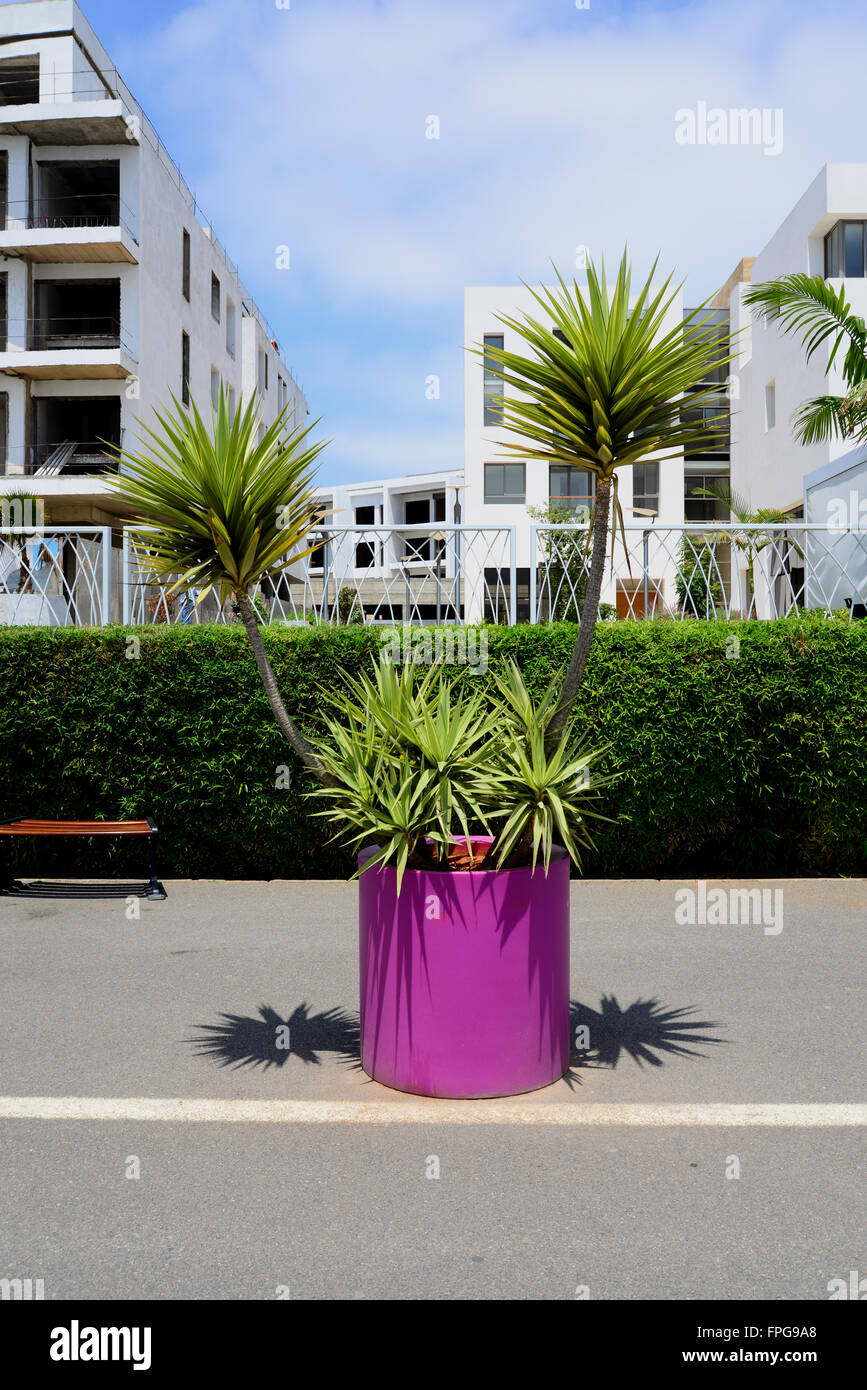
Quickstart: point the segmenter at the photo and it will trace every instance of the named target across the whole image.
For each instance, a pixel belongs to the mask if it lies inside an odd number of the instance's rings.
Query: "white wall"
[[[484,501],[484,463],[502,461],[502,444],[517,437],[503,428],[484,425],[484,393],[482,360],[469,350],[465,356],[464,385],[465,443],[465,521],[474,525],[516,526],[518,530],[517,566],[530,566],[530,508],[547,507],[549,499],[548,464],[528,460],[525,467],[526,504],[491,504]],[[502,333],[506,351],[527,352],[527,345],[518,334],[498,321],[498,316],[519,317],[526,312],[542,319],[543,313],[530,291],[522,287],[468,287],[465,291],[464,340],[466,349],[481,346],[485,335]],[[658,527],[683,521],[683,459],[675,458],[660,465],[660,514],[655,523]],[[619,472],[619,496],[627,524],[645,525],[644,517],[634,516],[629,509],[633,501],[631,468]],[[678,294],[674,299],[661,331],[669,332],[683,321],[682,297]]]
[[[732,487],[746,495],[753,510],[765,506],[787,508],[800,502],[804,475],[847,452],[852,442],[838,441],[804,447],[795,440],[792,421],[803,402],[818,395],[843,393],[845,389],[837,364],[826,377],[829,348],[820,349],[808,364],[798,334],[785,334],[742,308],[743,289],[732,296],[733,326],[751,323],[751,332],[741,347],[737,369],[741,400],[733,402]],[[824,167],[752,265],[753,285],[795,273],[824,274],[824,235],[841,219],[867,219],[867,164],[832,164]],[[867,316],[867,279],[848,280],[845,293],[855,313]],[[765,387],[775,382],[776,425],[765,429]],[[839,290],[839,279],[828,282]]]
[[[8,277],[9,348],[25,347],[25,321],[32,316],[32,280],[118,278],[121,283],[121,338],[134,363],[134,374],[126,381],[114,379],[61,381],[41,380],[32,383],[32,395],[108,395],[120,397],[124,446],[135,447],[141,423],[154,424],[154,409],[181,397],[182,331],[190,336],[190,391],[203,412],[209,410],[213,370],[238,402],[257,389],[256,360],[260,351],[268,354],[268,386],[261,396],[262,417],[266,427],[277,417],[282,403],[279,379],[285,381],[285,403],[295,407],[293,427],[307,426],[309,411],[305,398],[267,332],[261,316],[222,247],[197,218],[193,196],[143,117],[141,140],[117,146],[83,145],[39,146],[24,137],[0,136],[0,148],[8,151],[10,216],[17,214],[23,228],[31,164],[44,160],[117,158],[120,165],[121,221],[137,241],[138,264],[69,262],[31,265],[13,254],[3,259],[0,268]],[[27,39],[0,46],[0,56],[40,53],[41,101],[50,104],[52,117],[65,114],[62,103],[94,100],[101,79],[74,36]],[[116,79],[112,62],[72,0],[42,0],[37,4],[0,6],[0,38],[19,33],[44,34],[74,27],[92,60],[114,86]],[[22,470],[26,456],[28,387],[25,381],[5,373],[0,386],[9,396],[7,470]],[[57,480],[70,500],[100,490],[92,481],[71,476]],[[182,294],[182,229],[187,228],[191,239],[190,302]],[[230,298],[235,306],[234,355],[227,346],[227,309]],[[220,321],[211,312],[211,273],[220,280]],[[74,243],[81,233],[57,231],[58,239]]]

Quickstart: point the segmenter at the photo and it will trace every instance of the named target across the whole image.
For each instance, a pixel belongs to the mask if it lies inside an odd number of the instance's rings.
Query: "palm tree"
[[[522,338],[533,351],[528,356],[489,347],[473,349],[516,395],[505,395],[503,423],[520,440],[503,444],[504,456],[589,469],[596,479],[596,497],[589,537],[591,556],[578,636],[547,736],[547,748],[552,751],[564,730],[582,681],[597,621],[609,526],[623,525],[617,494],[618,471],[650,457],[660,461],[680,456],[686,447],[711,444],[723,417],[701,423],[682,414],[687,394],[691,410],[718,400],[718,389],[705,383],[731,359],[728,346],[721,343],[718,325],[701,317],[703,306],[669,329],[664,322],[682,287],[671,290],[671,275],[655,291],[653,287],[656,264],[632,303],[630,270],[625,252],[610,294],[603,263],[601,274],[588,265],[586,295],[575,280],[570,287],[555,269],[559,287],[531,291],[545,321],[526,313],[521,317],[499,316],[499,321]]]
[[[27,492],[12,490],[0,499],[0,521],[2,525],[0,540],[7,546],[18,561],[17,593],[22,594],[31,590],[33,581],[32,568],[27,565],[28,546],[33,542],[24,534],[17,534],[12,528],[18,526],[41,526],[44,506],[41,498]],[[4,535],[9,538],[3,542]],[[36,548],[38,554],[38,542]]]
[[[765,321],[778,323],[784,333],[800,334],[808,362],[821,347],[828,347],[828,360],[824,370],[827,377],[836,359],[842,356],[841,373],[847,388],[846,396],[827,394],[807,400],[794,416],[794,435],[804,446],[839,438],[867,439],[867,332],[863,318],[852,313],[843,284],[837,292],[821,277],[801,273],[749,287],[744,296],[744,304],[755,309]]]
[[[317,422],[284,438],[290,407],[257,439],[260,426],[255,396],[233,413],[222,390],[209,429],[193,400],[189,412],[173,397],[173,411],[154,411],[161,433],[142,424],[143,451],[113,450],[124,470],[111,480],[113,488],[140,525],[139,542],[153,575],[172,581],[172,589],[199,587],[198,603],[214,590],[222,603],[234,595],[277,726],[303,762],[326,786],[332,783],[320,759],[290,717],[284,705],[264,644],[250,591],[289,560],[302,558],[314,548],[307,539],[320,514],[313,490],[314,463],[326,444],[305,442]]]
[[[694,494],[716,498],[722,502],[739,525],[745,528],[788,524],[792,522],[791,514],[778,509],[767,507],[751,510],[747,499],[727,484],[717,484],[704,488],[697,488]],[[779,538],[776,533],[746,529],[740,532],[724,533],[704,539],[726,544],[732,541],[745,557],[746,565],[748,600],[747,616],[751,616],[755,607],[755,596],[753,578],[755,563],[760,553]],[[784,533],[785,545],[802,555],[800,547]]]

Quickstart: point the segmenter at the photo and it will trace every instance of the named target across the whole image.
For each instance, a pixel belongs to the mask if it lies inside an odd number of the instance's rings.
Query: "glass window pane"
[[[524,464],[507,464],[505,468],[505,485],[504,490],[505,494],[511,497],[524,496]]]
[[[485,464],[485,498],[501,498],[503,491],[503,465],[495,464]]]
[[[847,278],[864,276],[864,245],[863,222],[846,222],[844,226],[844,274]]]
[[[495,374],[496,362],[486,356],[483,360],[484,370],[484,425],[497,425],[502,423],[503,415],[502,401],[504,393],[504,382]],[[500,334],[484,335],[484,348],[502,349],[504,345],[504,336]]]
[[[558,466],[551,466],[549,477],[549,494],[551,498],[556,499],[564,498],[567,494],[568,490],[568,469]]]

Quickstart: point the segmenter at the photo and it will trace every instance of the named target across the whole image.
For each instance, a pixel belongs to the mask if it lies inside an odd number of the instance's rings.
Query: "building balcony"
[[[34,445],[28,450],[24,476],[45,478],[93,476],[118,473],[118,459],[107,450],[106,444],[100,440],[65,440]]]
[[[140,116],[115,69],[58,72],[41,63],[38,54],[4,60],[0,77],[0,134],[25,135],[36,143],[49,145],[138,143]]]
[[[14,252],[26,261],[57,263],[117,263],[138,264],[139,246],[133,229],[135,224],[132,212],[117,195],[91,193],[10,204],[4,226],[0,231],[0,252]]]
[[[55,146],[69,144],[94,145],[138,144],[135,119],[120,99],[41,101],[37,103],[0,106],[0,136],[27,136],[34,144]]]
[[[125,379],[136,374],[137,363],[130,340],[115,317],[42,318],[9,322],[7,335],[0,335],[0,372],[35,380],[41,379],[83,380],[92,379]]]

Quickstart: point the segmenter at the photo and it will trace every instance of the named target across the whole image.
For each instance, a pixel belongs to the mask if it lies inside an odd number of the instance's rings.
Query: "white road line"
[[[867,1104],[748,1104],[640,1103],[606,1104],[591,1102],[544,1103],[520,1099],[464,1101],[420,1099],[385,1101],[336,1101],[0,1096],[0,1119],[63,1120],[301,1124],[407,1124],[605,1126],[675,1127],[682,1126],[753,1126],[811,1128],[867,1126]]]

